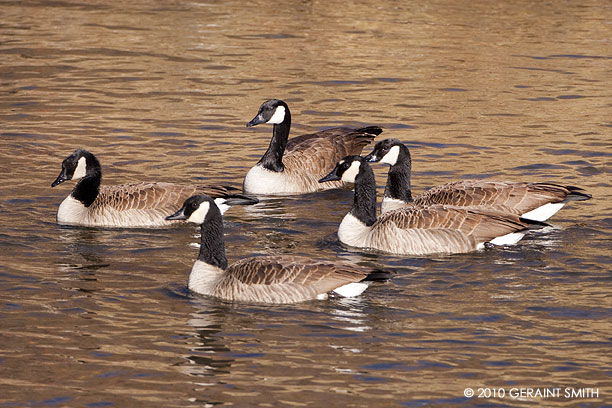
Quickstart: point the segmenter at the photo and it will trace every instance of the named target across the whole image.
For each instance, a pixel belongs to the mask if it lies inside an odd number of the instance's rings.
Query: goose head
[[[354,155],[356,156],[347,156],[337,163],[336,167],[326,176],[320,179],[319,183],[339,180],[350,183],[355,183],[355,180],[360,172],[362,166],[368,166],[368,165],[363,157]]]
[[[388,164],[392,166],[398,163],[407,149],[402,142],[396,139],[386,139],[377,143],[376,144],[372,152],[365,157],[366,162],[379,162],[382,164]]]
[[[246,126],[251,127],[262,123],[277,124],[283,123],[288,115],[289,111],[288,105],[284,101],[276,99],[272,99],[266,101],[261,105],[257,114]]]
[[[54,187],[68,180],[77,180],[100,171],[100,165],[96,157],[91,153],[83,149],[77,149],[62,162],[62,169],[59,175],[50,187]]]
[[[187,199],[179,210],[173,214],[164,218],[167,220],[185,220],[197,224],[202,224],[211,216],[216,212],[220,215],[220,211],[212,198],[204,193],[200,195],[192,196]]]

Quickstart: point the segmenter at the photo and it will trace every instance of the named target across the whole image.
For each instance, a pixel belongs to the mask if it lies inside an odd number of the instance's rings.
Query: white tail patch
[[[520,241],[524,236],[526,232],[513,232],[515,233],[511,233],[501,236],[497,237],[490,241],[491,244],[496,245],[513,245]]]
[[[546,221],[560,210],[566,203],[548,203],[522,215],[522,217],[530,220],[539,221]]]
[[[205,202],[201,203],[197,210],[194,211],[187,220],[188,221],[197,224],[202,224],[209,210],[210,204],[208,201],[203,201]]]
[[[283,106],[277,106],[273,115],[272,116],[266,123],[271,124],[279,124],[283,122],[285,118],[285,107]]]
[[[342,286],[333,290],[337,294],[344,297],[353,297],[358,296],[365,291],[368,287],[370,283],[364,282],[354,282]]]
[[[73,174],[72,179],[72,180],[76,180],[85,177],[87,170],[86,162],[86,158],[84,156],[80,158],[79,158],[77,166]]]
[[[226,199],[224,198],[217,198],[213,200],[219,209],[222,215],[228,210],[231,206],[226,203]]]
[[[391,148],[388,153],[383,156],[380,161],[381,164],[388,164],[392,166],[396,164],[399,156],[400,146],[396,145],[392,147]]]
[[[361,162],[357,160],[355,160],[351,165],[342,175],[341,180],[347,182],[351,183],[355,183],[355,179],[359,172]]]

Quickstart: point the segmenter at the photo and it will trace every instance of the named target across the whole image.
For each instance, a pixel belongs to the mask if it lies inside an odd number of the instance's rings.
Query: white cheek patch
[[[391,148],[388,153],[383,156],[380,161],[381,164],[388,164],[392,166],[396,164],[398,159],[400,147],[396,145]]]
[[[193,212],[187,220],[188,221],[197,224],[202,224],[204,221],[207,214],[209,210],[210,204],[207,200],[206,202],[201,203],[197,210]]]
[[[279,124],[283,122],[285,118],[285,107],[283,106],[278,106],[275,110],[274,114],[272,116],[266,123],[271,124]]]
[[[72,177],[72,180],[76,180],[85,177],[87,169],[86,162],[86,158],[84,157],[80,157],[82,158],[79,158],[77,166]]]
[[[226,204],[226,199],[224,198],[217,198],[213,200],[219,209],[222,215],[230,208],[230,205]]]
[[[343,174],[341,178],[342,181],[351,183],[355,183],[355,179],[358,175],[361,163],[360,162],[356,160],[351,165]]]

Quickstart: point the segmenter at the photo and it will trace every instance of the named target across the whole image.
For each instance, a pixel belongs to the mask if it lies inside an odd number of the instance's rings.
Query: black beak
[[[259,203],[259,200],[256,198],[249,197],[242,195],[237,194],[237,195],[228,196],[224,201],[226,205],[232,206],[241,205],[253,205]]]
[[[322,178],[317,182],[321,183],[331,181],[333,181],[340,180],[340,176],[339,178],[336,173],[336,168],[329,173],[329,174]]]
[[[188,218],[184,213],[185,208],[183,207],[181,207],[178,211],[171,215],[166,217],[165,219],[168,220],[185,220]]]
[[[246,127],[250,127],[263,123],[267,122],[266,121],[261,113],[258,114],[258,115],[254,117],[251,121],[246,124]]]
[[[380,159],[376,156],[377,155],[373,152],[365,156],[364,160],[367,162],[373,163],[374,162],[378,162]]]
[[[54,187],[68,180],[65,175],[65,169],[62,169],[62,170],[56,179],[51,185],[51,187]]]

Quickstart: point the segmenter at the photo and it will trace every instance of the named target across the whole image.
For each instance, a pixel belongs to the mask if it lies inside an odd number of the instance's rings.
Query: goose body
[[[294,303],[310,300],[327,298],[329,292],[334,292],[342,296],[356,296],[362,293],[373,280],[387,280],[389,273],[371,269],[346,265],[316,262],[306,258],[287,256],[270,256],[245,258],[228,266],[223,239],[223,226],[221,213],[212,199],[204,194],[188,198],[180,210],[167,218],[171,220],[187,220],[201,225],[201,243],[198,259],[193,266],[189,278],[189,289],[199,294],[211,296],[230,301],[276,303]]]
[[[381,206],[381,212],[385,213],[399,208],[412,207],[420,207],[438,204],[457,206],[482,206],[503,212],[517,214],[524,218],[537,221],[544,221],[550,218],[568,202],[573,201],[587,200],[592,197],[577,187],[545,183],[476,180],[463,180],[434,187],[413,198],[411,190],[411,159],[409,149],[402,143],[395,139],[386,139],[376,144],[373,151],[365,158],[370,162],[379,162],[390,165],[387,182]]]
[[[382,132],[381,128],[374,126],[357,129],[342,127],[329,129],[288,139],[291,122],[290,110],[286,103],[280,100],[269,100],[262,104],[256,117],[247,124],[247,128],[262,123],[273,124],[273,136],[267,151],[256,165],[249,170],[244,180],[243,189],[246,193],[259,194],[302,194],[327,189],[343,187],[346,183],[339,181],[322,185],[317,181],[333,168],[338,160],[347,155],[359,154],[376,136]]]
[[[339,240],[349,246],[374,249],[394,254],[415,255],[422,255],[434,253],[458,253],[471,251],[483,248],[488,243],[499,245],[510,245],[519,241],[524,235],[531,224],[542,224],[522,219],[518,216],[480,207],[459,207],[440,205],[406,208],[388,212],[377,218],[376,213],[376,185],[372,169],[362,157],[350,156],[343,159],[330,174],[320,181],[325,182],[329,179],[339,179],[355,183],[355,194],[353,208],[343,219],[338,230]]]
[[[97,158],[91,153],[82,149],[78,149],[63,161],[61,173],[51,187],[68,180],[79,180],[70,195],[63,200],[58,209],[57,222],[64,225],[98,226],[107,227],[165,227],[175,223],[164,219],[168,213],[175,211],[181,206],[185,199],[195,194],[205,193],[215,197],[220,207],[225,211],[233,204],[255,204],[257,200],[239,194],[237,189],[225,186],[183,185],[161,182],[125,184],[105,186],[101,186],[101,167]]]

